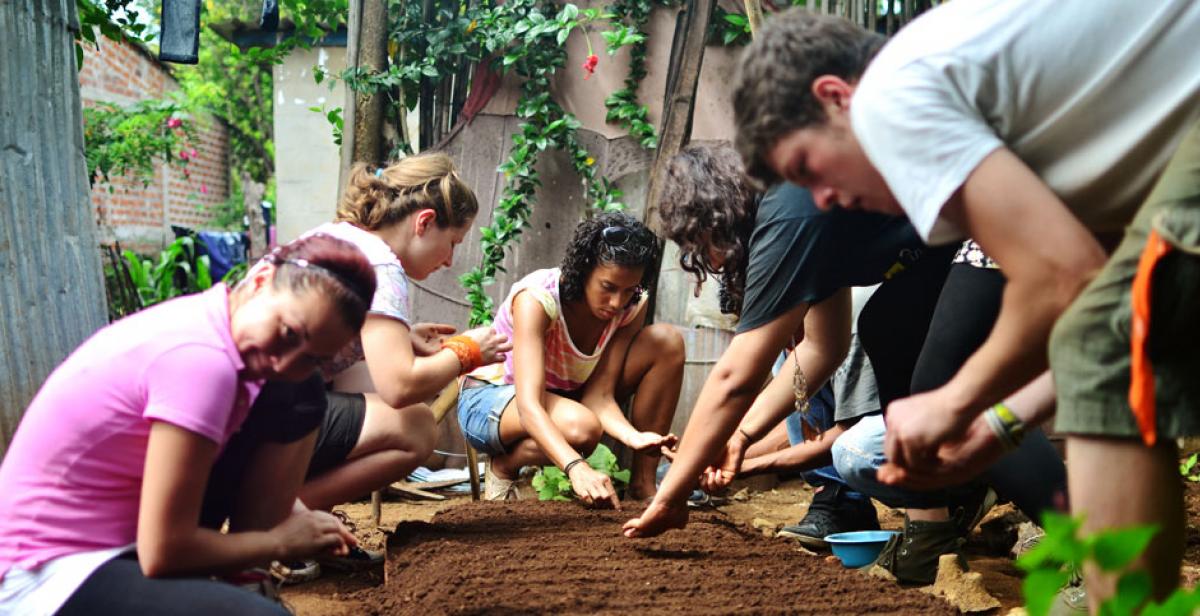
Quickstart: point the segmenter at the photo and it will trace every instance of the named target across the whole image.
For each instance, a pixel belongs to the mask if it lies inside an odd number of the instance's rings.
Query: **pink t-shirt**
[[[547,390],[573,391],[583,386],[590,377],[616,331],[633,320],[646,300],[645,296],[615,316],[604,329],[592,353],[586,354],[579,350],[572,339],[562,312],[559,292],[560,268],[537,270],[524,277],[513,286],[497,313],[492,325],[495,331],[512,339],[513,335],[512,303],[518,292],[527,291],[541,304],[551,323],[545,335],[545,381]],[[513,353],[504,353],[504,361],[476,369],[469,376],[499,385],[515,383]]]
[[[241,425],[263,382],[238,378],[243,365],[231,335],[226,286],[218,285],[204,293],[178,298],[150,308],[105,327],[88,339],[50,375],[26,411],[0,467],[0,581],[13,565],[29,571],[65,555],[127,545],[134,542],[148,437],[153,421],[165,421],[195,433],[222,446]]]

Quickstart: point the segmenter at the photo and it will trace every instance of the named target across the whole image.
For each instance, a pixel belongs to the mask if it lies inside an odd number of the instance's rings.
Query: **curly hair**
[[[848,82],[856,82],[885,41],[883,36],[865,29],[841,17],[817,14],[800,8],[794,8],[777,15],[767,22],[739,58],[733,85],[733,108],[735,112],[736,146],[745,161],[748,177],[765,185],[775,184],[780,179],[765,161],[767,154],[779,138],[793,131],[824,122],[827,118],[821,104],[812,94],[811,87],[814,80],[823,75],[834,75]]]
[[[652,280],[655,273],[652,269],[658,258],[659,240],[646,226],[631,216],[622,212],[609,212],[596,215],[579,223],[562,261],[559,285],[560,299],[564,303],[583,299],[587,278],[599,263],[635,268],[643,267],[642,287],[647,286]],[[629,238],[619,245],[612,245],[602,237],[603,230],[610,227],[622,227],[630,232]],[[637,294],[632,301],[637,301]]]
[[[376,230],[404,219],[412,213],[424,209],[432,209],[436,214],[436,224],[441,228],[463,226],[479,212],[475,194],[460,178],[450,157],[442,153],[431,153],[405,158],[384,168],[376,169],[364,163],[358,163],[351,169],[345,190],[337,209],[335,220],[349,222],[369,230]]]
[[[722,289],[722,312],[739,314],[743,303],[750,238],[754,227],[758,204],[758,194],[747,180],[738,154],[727,141],[709,144],[697,143],[689,145],[668,161],[658,213],[664,235],[680,247],[680,268],[696,277],[695,295],[699,295],[702,285],[710,275],[720,278]],[[715,252],[723,258],[721,266],[715,268],[709,255]]]

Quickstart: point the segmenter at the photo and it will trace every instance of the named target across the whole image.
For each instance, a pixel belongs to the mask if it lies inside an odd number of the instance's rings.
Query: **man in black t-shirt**
[[[820,212],[805,189],[781,184],[760,199],[742,179],[740,161],[730,147],[690,146],[673,161],[660,213],[666,235],[681,246],[681,266],[702,280],[708,275],[720,276],[741,318],[732,342],[709,376],[701,392],[681,447],[658,495],[642,517],[625,525],[628,536],[651,535],[686,522],[685,500],[697,475],[707,490],[726,486],[738,472],[747,447],[768,432],[794,408],[796,383],[802,382],[807,393],[817,391],[842,363],[850,343],[850,287],[884,283],[864,309],[859,329],[863,344],[875,367],[882,402],[907,394],[911,372],[954,249],[926,249],[907,221],[870,213],[846,211]],[[820,540],[826,531],[851,530],[842,522],[863,525],[874,521],[869,500],[841,485],[835,490],[821,490],[809,511],[833,522],[810,530]],[[827,447],[810,462],[829,462],[828,445],[855,417],[837,417],[842,421],[820,436]],[[779,376],[760,391],[778,354],[792,344],[795,348]],[[869,315],[885,315],[888,328],[875,327]]]

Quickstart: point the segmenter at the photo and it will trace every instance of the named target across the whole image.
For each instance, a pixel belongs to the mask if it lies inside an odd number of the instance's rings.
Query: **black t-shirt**
[[[839,208],[824,213],[817,208],[808,189],[783,182],[769,190],[761,199],[750,244],[743,309],[736,331],[741,333],[764,325],[801,303],[817,304],[842,288],[877,284],[905,269],[918,259],[925,246],[906,218]]]

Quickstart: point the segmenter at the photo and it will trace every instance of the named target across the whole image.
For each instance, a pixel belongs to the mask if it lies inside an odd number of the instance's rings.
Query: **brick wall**
[[[171,224],[205,229],[214,215],[213,207],[228,199],[228,134],[224,123],[213,117],[193,117],[196,138],[192,144],[197,154],[187,165],[188,178],[179,168],[159,165],[150,184],[144,187],[141,180],[115,177],[111,183],[97,183],[93,186],[92,197],[102,242],[120,241],[122,246],[140,252],[157,251],[174,239]],[[79,75],[81,98],[85,107],[104,102],[125,106],[144,99],[159,98],[178,89],[178,84],[165,67],[141,49],[131,44],[101,39],[99,50],[86,45],[84,63]]]

